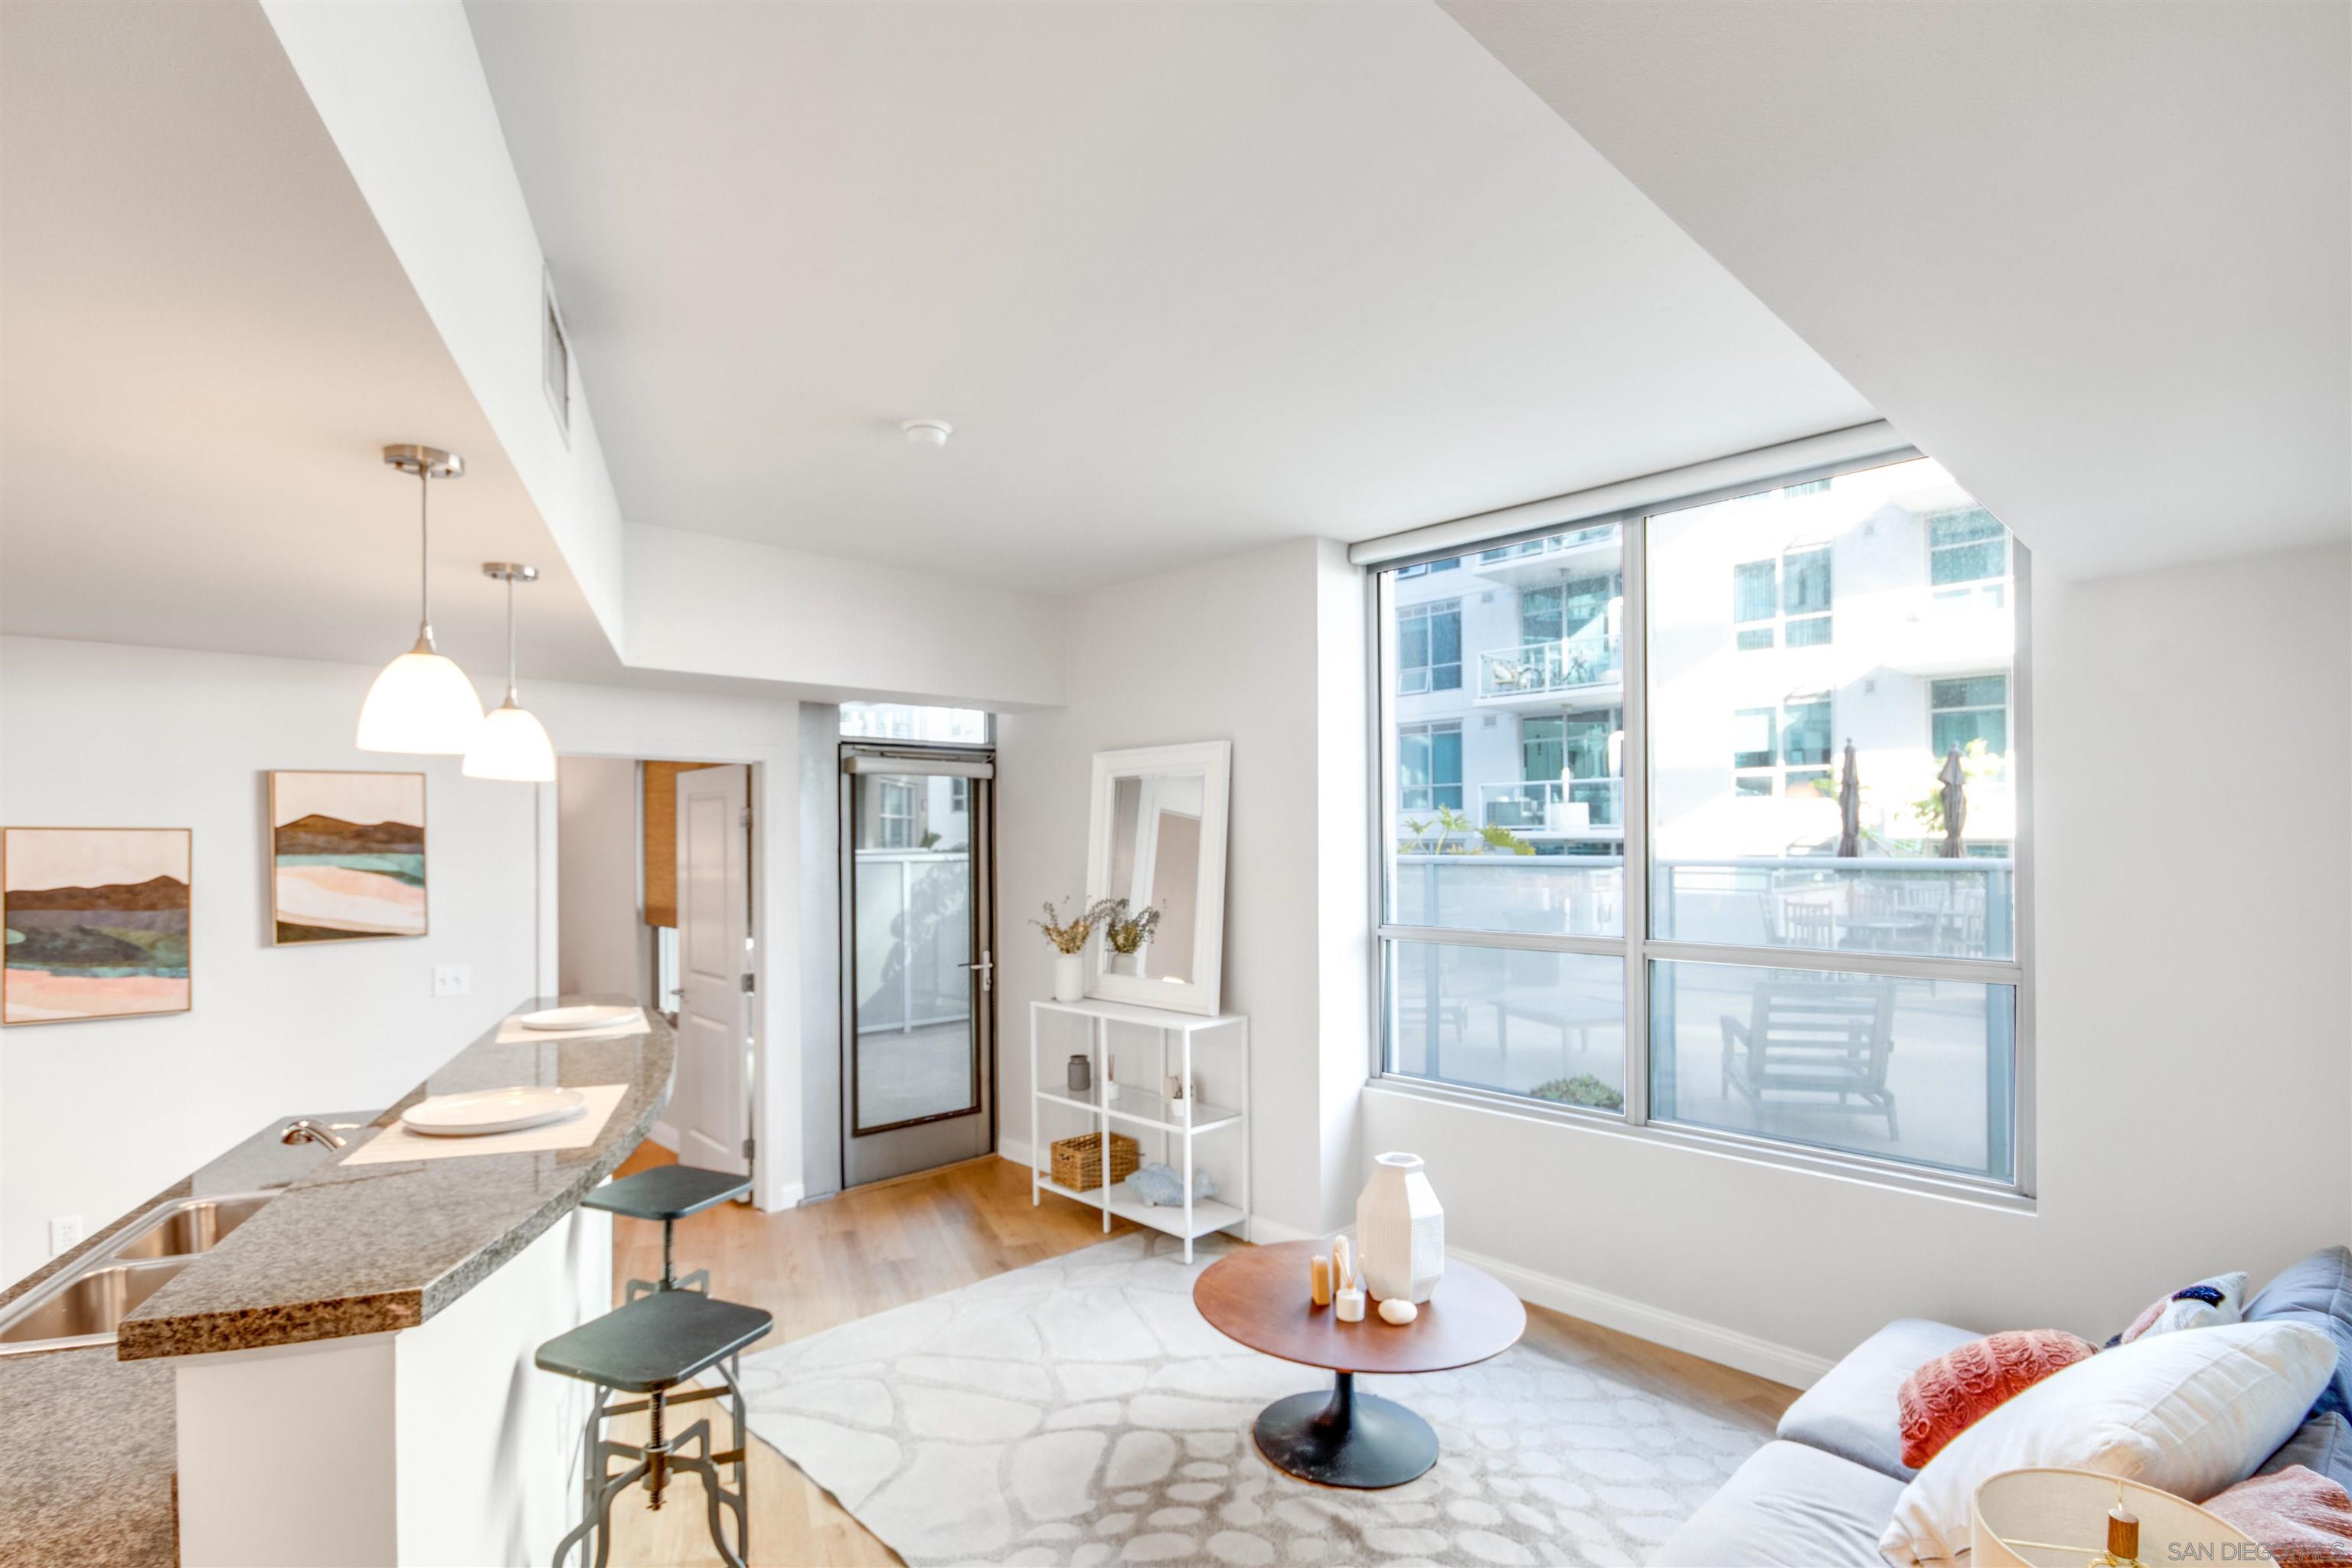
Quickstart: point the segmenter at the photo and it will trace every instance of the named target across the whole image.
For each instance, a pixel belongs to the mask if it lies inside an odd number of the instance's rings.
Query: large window
[[[2019,668],[2008,584],[2023,582],[2023,551],[1933,461],[1913,458],[1446,557],[1461,598],[1515,611],[1523,647],[1605,634],[1623,643],[1622,683],[1583,708],[1538,684],[1481,679],[1434,700],[1418,679],[1430,657],[1393,603],[1397,580],[1426,561],[1380,574],[1385,700],[1383,771],[1397,781],[1382,832],[1381,1063],[1383,1075],[1763,1152],[1880,1169],[1889,1178],[2021,1189],[2018,917]],[[1861,605],[1830,649],[1833,561]],[[1967,623],[1938,616],[1956,588],[1974,595]]]

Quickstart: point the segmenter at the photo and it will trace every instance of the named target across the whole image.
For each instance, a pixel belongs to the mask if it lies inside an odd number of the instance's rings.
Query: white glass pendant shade
[[[484,720],[480,699],[470,680],[453,661],[435,651],[421,637],[417,645],[388,664],[373,681],[363,706],[357,731],[357,747],[363,751],[425,754],[466,754]]]
[[[467,752],[482,721],[482,703],[470,680],[454,662],[436,651],[433,639],[430,600],[429,497],[433,479],[451,479],[465,473],[464,458],[451,452],[416,444],[398,444],[383,448],[384,462],[419,479],[419,618],[416,641],[411,649],[392,660],[376,678],[364,701],[357,731],[356,746],[362,751],[418,754],[462,755]]]
[[[556,759],[548,733],[533,714],[509,701],[480,719],[471,745],[466,752],[462,771],[469,777],[518,782],[550,783],[557,779]]]

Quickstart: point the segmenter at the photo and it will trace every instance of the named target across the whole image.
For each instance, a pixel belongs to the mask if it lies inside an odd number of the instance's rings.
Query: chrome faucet
[[[290,1146],[307,1142],[316,1143],[332,1151],[345,1147],[346,1140],[307,1119],[297,1119],[289,1123],[281,1133],[281,1142]]]

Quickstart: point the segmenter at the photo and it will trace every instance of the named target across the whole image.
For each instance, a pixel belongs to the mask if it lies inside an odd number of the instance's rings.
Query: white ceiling
[[[1926,450],[1932,452],[2063,575],[2088,575],[2343,536],[2352,530],[2352,7],[2343,4],[2184,5],[1794,4],[1727,0],[1660,5],[1522,5],[1514,0],[1444,0],[1446,9]]]
[[[612,680],[624,673],[350,177],[257,5],[163,3],[0,7],[0,616],[10,633],[376,663],[414,639],[417,601],[416,481],[381,464],[383,444],[417,440],[463,452],[469,475],[435,489],[435,619],[441,645],[488,685],[503,668],[503,589],[478,574],[481,561],[516,558],[541,567],[542,582],[520,591],[527,673]]]
[[[1868,419],[1867,404],[1443,14],[1428,5],[470,5],[467,13],[568,322],[625,514],[631,520],[1058,590],[1083,588],[1308,532],[1359,539]],[[896,426],[916,416],[948,418],[958,431],[944,452],[907,447]]]

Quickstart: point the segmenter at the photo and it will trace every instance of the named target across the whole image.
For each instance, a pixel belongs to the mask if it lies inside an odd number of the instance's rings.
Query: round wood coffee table
[[[1196,1279],[1193,1300],[1206,1321],[1234,1341],[1279,1359],[1334,1371],[1337,1379],[1331,1393],[1310,1392],[1276,1401],[1263,1410],[1255,1426],[1255,1443],[1267,1460],[1288,1474],[1320,1484],[1367,1489],[1398,1486],[1428,1471],[1438,1456],[1437,1436],[1424,1420],[1398,1403],[1353,1390],[1355,1373],[1417,1373],[1458,1368],[1491,1358],[1515,1344],[1525,1330],[1526,1310],[1509,1289],[1478,1268],[1449,1259],[1433,1296],[1409,1325],[1389,1325],[1369,1304],[1362,1322],[1341,1323],[1333,1309],[1311,1303],[1310,1259],[1325,1247],[1310,1241],[1241,1248],[1217,1260]]]

